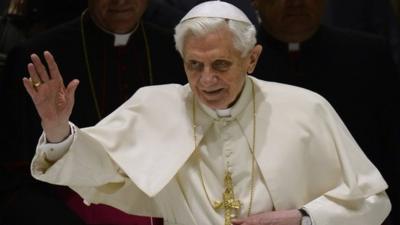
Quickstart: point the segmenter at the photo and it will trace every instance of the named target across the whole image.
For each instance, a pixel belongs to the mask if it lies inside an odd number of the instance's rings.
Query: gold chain
[[[85,31],[84,27],[83,18],[87,11],[87,9],[85,9],[82,13],[80,19],[80,28],[81,34],[82,44],[85,60],[86,67],[90,85],[92,97],[93,98],[97,114],[99,119],[102,119],[102,117],[99,106],[96,93],[96,88],[95,88],[92,74],[90,66],[88,53],[86,41]],[[139,26],[141,27],[142,35],[143,33],[143,38],[145,43],[146,57],[148,67],[149,83],[151,86],[153,83],[153,75],[151,59],[150,48],[148,42],[147,35],[146,33],[142,22],[140,22]]]
[[[252,147],[249,146],[250,151],[252,156],[251,175],[250,190],[250,200],[247,212],[247,216],[250,216],[253,202],[254,193],[255,171],[255,164],[256,160],[255,155],[255,145],[256,123],[256,116],[255,95],[254,84],[252,80],[250,79],[252,85],[253,111],[253,134]],[[202,162],[202,158],[200,152],[197,147],[197,141],[195,129],[196,129],[196,113],[194,94],[193,96],[192,111],[193,114],[192,119],[193,131],[195,150],[196,153]],[[216,206],[211,199],[206,188],[204,179],[200,165],[200,161],[199,163],[199,172],[202,184],[202,187],[205,193],[207,199],[210,205],[214,208]],[[238,121],[239,125],[241,124]]]

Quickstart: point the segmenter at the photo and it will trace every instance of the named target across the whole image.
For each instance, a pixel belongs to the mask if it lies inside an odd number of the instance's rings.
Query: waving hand
[[[54,58],[49,51],[45,51],[44,56],[47,66],[44,65],[36,54],[32,54],[31,57],[32,63],[27,64],[30,78],[23,78],[23,83],[27,91],[31,97],[42,122],[42,127],[46,134],[47,140],[50,142],[57,142],[61,141],[68,136],[70,130],[68,122],[73,108],[75,91],[79,83],[76,79],[70,82],[66,88]]]

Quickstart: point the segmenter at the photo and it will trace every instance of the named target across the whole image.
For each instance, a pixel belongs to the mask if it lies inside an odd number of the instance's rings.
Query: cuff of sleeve
[[[72,144],[75,131],[74,127],[71,123],[70,125],[71,133],[66,139],[61,142],[57,143],[48,143],[45,135],[44,133],[41,142],[41,148],[46,160],[54,162],[61,158],[68,150],[69,146]]]
[[[302,218],[301,225],[314,225],[315,223],[314,221],[305,207],[303,207],[299,209],[300,213],[302,214]],[[308,218],[305,218],[306,217]]]

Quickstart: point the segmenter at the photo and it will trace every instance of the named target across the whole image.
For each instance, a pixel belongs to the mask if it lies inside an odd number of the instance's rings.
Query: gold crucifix
[[[236,217],[236,213],[240,208],[241,204],[239,200],[235,199],[232,180],[231,173],[228,171],[226,171],[225,174],[224,182],[225,186],[225,190],[223,194],[223,198],[221,203],[221,201],[215,201],[213,205],[214,209],[222,208],[220,207],[223,206],[224,210],[224,217],[225,221],[224,225],[231,225],[231,219]]]

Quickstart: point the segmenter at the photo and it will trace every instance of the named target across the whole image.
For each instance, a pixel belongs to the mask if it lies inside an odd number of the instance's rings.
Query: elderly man
[[[385,193],[387,185],[377,170],[362,152],[328,102],[318,95],[302,88],[262,81],[247,75],[253,72],[262,49],[256,42],[254,27],[243,12],[230,4],[219,1],[209,1],[192,8],[176,27],[176,47],[182,56],[189,84],[184,86],[174,84],[142,88],[119,108],[93,127],[80,129],[68,121],[74,104],[74,94],[79,82],[75,79],[65,87],[54,59],[48,51],[44,53],[48,68],[48,73],[37,55],[32,55],[32,63],[28,65],[30,77],[23,80],[24,85],[31,97],[41,118],[44,134],[40,139],[31,168],[35,178],[55,184],[68,185],[78,192],[88,203],[103,203],[112,205],[129,213],[164,217],[166,224],[266,224],[297,225],[301,224],[330,225],[338,224],[357,225],[379,225],[390,211],[390,203]]]

